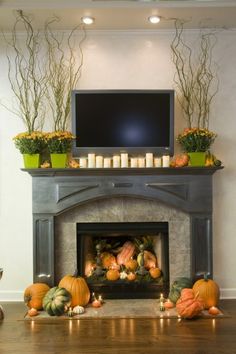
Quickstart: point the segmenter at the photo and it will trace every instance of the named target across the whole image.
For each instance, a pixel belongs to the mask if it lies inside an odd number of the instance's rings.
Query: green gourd
[[[169,299],[174,303],[176,303],[179,298],[180,298],[181,290],[185,288],[192,288],[192,281],[188,278],[184,277],[180,277],[175,280],[171,286],[170,292],[169,295]]]
[[[51,316],[59,316],[65,313],[68,309],[71,303],[71,295],[66,289],[58,287],[53,287],[53,288],[49,290],[43,299],[43,307],[46,312]]]

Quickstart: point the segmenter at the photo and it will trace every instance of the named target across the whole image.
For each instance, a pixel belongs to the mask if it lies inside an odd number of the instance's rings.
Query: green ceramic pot
[[[190,160],[190,166],[197,166],[202,167],[200,166],[205,166],[206,154],[206,152],[190,152],[192,153],[188,153]]]
[[[53,153],[51,155],[50,153],[51,160],[51,164],[52,168],[65,168],[67,163],[67,155],[68,154],[64,153],[59,154]]]
[[[40,154],[23,154],[24,166],[26,169],[39,168],[40,160]]]

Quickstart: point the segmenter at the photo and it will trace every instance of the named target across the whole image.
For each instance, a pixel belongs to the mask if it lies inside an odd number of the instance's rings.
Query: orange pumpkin
[[[210,279],[208,279],[206,275],[205,275],[203,279],[198,280],[194,283],[193,288],[195,295],[199,294],[199,297],[203,300],[205,309],[208,309],[213,306],[217,306],[219,299],[220,294],[219,287],[216,282]]]
[[[196,297],[192,289],[185,288],[181,290],[181,295],[176,304],[176,309],[179,315],[183,318],[190,319],[200,314],[200,313],[203,309],[203,304],[201,300],[200,300],[197,295]]]
[[[111,269],[107,271],[106,275],[107,279],[111,281],[115,281],[119,279],[120,278],[120,274],[118,270],[116,269]]]
[[[134,259],[131,258],[131,259],[126,262],[125,266],[128,270],[133,271],[135,271],[136,270],[138,266],[138,262]]]
[[[117,264],[115,256],[110,253],[106,252],[104,252],[101,254],[101,258],[102,262],[104,268],[109,269],[112,265],[116,265]]]
[[[152,278],[155,279],[161,276],[161,270],[159,268],[155,267],[156,268],[150,268],[149,272]]]
[[[72,299],[71,300],[71,306],[74,307],[78,305],[81,306],[86,306],[88,303],[90,299],[90,292],[87,284],[83,277],[76,277],[76,273],[75,275],[67,275],[63,277],[59,283],[59,287],[61,288],[65,288],[71,295]]]
[[[175,159],[175,167],[183,167],[188,165],[189,160],[189,156],[186,154],[179,154],[181,155],[177,155]]]
[[[50,289],[50,288],[47,284],[41,283],[35,283],[26,288],[24,292],[24,301],[25,303],[30,309],[33,308],[37,310],[38,310],[42,309],[43,305],[42,304],[43,299],[46,294]]]
[[[127,275],[127,279],[130,281],[134,281],[136,278],[136,277],[135,273],[132,272]]]

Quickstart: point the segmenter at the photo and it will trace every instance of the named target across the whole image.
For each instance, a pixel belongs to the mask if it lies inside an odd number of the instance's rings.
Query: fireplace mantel
[[[193,280],[199,278],[203,272],[212,277],[213,272],[212,267],[212,176],[215,172],[224,167],[187,167],[185,168],[153,168],[135,169],[131,168],[109,169],[22,169],[31,175],[33,180],[33,220],[34,226],[33,230],[34,236],[34,282],[47,282],[50,286],[54,286],[54,218],[61,213],[74,207],[95,200],[105,198],[124,197],[143,198],[158,201],[190,214],[191,228],[190,232],[191,238],[191,272]]]

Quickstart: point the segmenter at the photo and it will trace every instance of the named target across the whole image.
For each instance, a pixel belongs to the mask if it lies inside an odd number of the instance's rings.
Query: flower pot
[[[59,154],[53,153],[50,154],[51,160],[51,164],[52,168],[64,168],[66,167],[67,159],[67,155],[68,154],[64,153]]]
[[[205,166],[206,154],[205,152],[190,152],[192,153],[188,153],[190,160],[190,166]]]
[[[39,168],[40,160],[40,154],[23,154],[24,166],[26,169]]]

